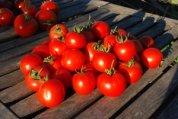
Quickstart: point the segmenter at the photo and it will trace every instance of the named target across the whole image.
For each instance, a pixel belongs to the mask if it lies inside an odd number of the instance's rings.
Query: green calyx
[[[110,34],[117,35],[117,31],[116,33],[117,29],[117,25],[114,29],[111,29]]]
[[[91,16],[90,14],[88,20],[88,21],[86,25],[84,25],[84,29],[85,31],[89,31],[92,27],[95,21]]]
[[[41,80],[41,78],[40,74],[42,70],[42,69],[38,72],[37,72],[33,70],[31,70],[30,75],[34,80]]]
[[[27,14],[24,14],[25,20],[29,21],[30,19],[31,21],[31,16]]]
[[[4,13],[3,12],[2,8],[1,10],[0,8],[0,14]]]
[[[117,41],[120,43],[123,43],[127,41],[128,40],[128,36],[124,37],[122,35],[118,34],[115,36],[117,37]]]
[[[132,59],[127,63],[125,64],[126,66],[131,67],[134,65],[135,61],[136,60]]]
[[[47,20],[46,22],[42,23],[43,24],[48,26],[52,26],[53,24],[51,20]]]
[[[116,71],[114,67],[114,61],[113,59],[110,69],[105,69],[105,72],[106,74],[111,76],[115,74]]]
[[[104,53],[109,53],[111,49],[111,46],[109,44],[108,47],[106,47],[103,45],[101,45],[99,49],[99,51],[106,52]]]
[[[76,70],[76,73],[85,73],[85,69],[83,65],[80,70]]]
[[[48,57],[44,58],[43,62],[53,62],[53,57],[51,55]]]
[[[82,27],[80,27],[76,25],[74,27],[74,32],[79,33],[81,33],[82,32],[84,28]]]
[[[95,44],[93,46],[94,50],[99,50],[102,43],[102,41],[100,40]]]

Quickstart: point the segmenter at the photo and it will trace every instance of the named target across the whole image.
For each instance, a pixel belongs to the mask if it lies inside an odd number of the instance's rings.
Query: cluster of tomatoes
[[[3,26],[9,26],[12,24],[14,25],[14,29],[17,34],[23,37],[31,36],[37,32],[39,28],[42,30],[49,30],[53,25],[57,23],[57,16],[59,9],[57,3],[51,0],[44,1],[41,5],[39,10],[32,4],[30,0],[17,0],[13,1],[8,0],[4,1],[0,1],[0,25]],[[13,13],[11,10],[11,9],[15,10]]]
[[[145,36],[140,39],[138,39],[134,36],[130,34],[130,35],[124,30],[115,28],[114,30],[110,30],[110,26],[106,22],[102,21],[95,21],[91,19],[86,25],[82,26],[75,26],[73,31],[68,31],[68,28],[63,24],[57,24],[52,27],[49,32],[49,38],[39,45],[34,48],[31,53],[24,56],[21,60],[20,64],[20,68],[23,73],[25,77],[25,81],[28,87],[33,91],[37,91],[37,95],[38,99],[44,106],[49,107],[53,107],[57,106],[64,100],[67,89],[72,85],[75,92],[81,95],[86,95],[91,93],[97,87],[100,92],[104,95],[109,96],[119,96],[123,93],[126,88],[128,84],[132,84],[137,82],[141,77],[143,73],[143,66],[150,68],[155,68],[159,66],[161,62],[163,57],[161,51],[154,47],[154,41],[150,36]]]

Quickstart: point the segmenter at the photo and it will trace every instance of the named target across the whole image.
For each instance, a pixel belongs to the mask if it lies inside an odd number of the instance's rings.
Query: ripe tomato
[[[67,89],[71,86],[72,82],[72,74],[67,70],[63,68],[62,68],[58,70],[57,70],[54,75],[54,79],[60,80],[63,84],[65,88],[66,89]]]
[[[101,72],[105,72],[106,69],[110,69],[110,67],[115,67],[116,65],[116,59],[115,55],[111,53],[107,53],[99,51],[101,52],[97,53],[94,55],[92,63],[94,68],[98,71]]]
[[[82,33],[70,32],[66,35],[65,42],[66,40],[66,46],[69,48],[75,48],[80,49],[85,47],[87,42],[86,38]]]
[[[77,49],[68,49],[67,50],[66,49],[62,55],[61,62],[61,63],[63,67],[69,70],[74,72],[75,71],[81,69],[81,68],[85,63],[86,58],[85,60],[85,54],[81,51]]]
[[[51,74],[50,70],[46,67],[44,66],[46,65],[40,65],[42,66],[38,66],[32,69],[29,74],[25,76],[25,82],[28,87],[32,90],[34,91],[38,91],[42,84],[48,79],[45,78],[51,78]]]
[[[45,1],[45,3],[44,1],[40,7],[40,10],[50,10],[57,14],[59,10],[58,4],[56,2],[52,1]]]
[[[93,25],[91,31],[97,40],[104,39],[108,34],[109,36],[110,31],[110,27],[109,26],[106,22],[102,21],[96,21]]]
[[[96,41],[95,40],[93,33],[90,31],[82,31],[82,34],[85,36],[87,43],[92,42]]]
[[[149,48],[145,49],[142,53],[142,60],[143,64],[149,68],[155,68],[159,66],[163,58],[163,54],[162,53],[159,49],[155,48]]]
[[[11,25],[13,23],[14,17],[14,13],[10,10],[6,8],[0,8],[0,25],[2,26]]]
[[[40,66],[41,65],[43,61],[42,61],[41,57],[35,54],[29,53],[31,54],[28,54],[24,56],[23,57],[20,62],[20,68],[23,74],[28,74],[32,68],[37,67],[35,66]]]
[[[127,32],[123,29],[119,29],[115,31],[119,34],[117,35],[121,35],[123,37],[127,37]]]
[[[85,51],[86,57],[88,62],[92,62],[93,58],[96,53],[101,52],[98,50],[99,44],[96,43],[98,42],[91,42],[87,44],[86,47]]]
[[[40,56],[41,56],[42,60],[43,59],[49,56],[50,56],[49,50],[49,46],[45,45],[38,45],[40,46],[36,46],[32,51],[32,53],[36,54]]]
[[[61,58],[60,57],[50,56],[46,58],[45,57],[44,62],[46,62],[51,65],[51,66],[53,69],[53,71],[56,71],[62,68],[61,63]]]
[[[98,76],[99,72],[93,67],[92,62],[90,62],[86,64],[83,66],[84,71],[86,72],[90,72],[94,74],[96,76]]]
[[[52,79],[50,80],[49,80],[43,84],[39,90],[38,89],[37,95],[39,102],[41,102],[42,105],[50,108],[55,107],[61,104],[64,99],[65,95],[65,89],[63,85],[59,80]]]
[[[126,86],[127,86],[125,77],[119,72],[116,72],[111,75],[107,74],[108,73],[103,73],[98,76],[97,81],[97,86],[100,92],[106,96],[119,96],[123,93],[126,88]]]
[[[119,71],[121,71],[123,73],[126,78],[127,82],[130,84],[136,83],[141,77],[143,72],[141,64],[135,61],[135,62],[131,60],[128,64],[123,63],[119,64],[119,69],[118,67]]]
[[[139,39],[142,44],[144,48],[144,49],[152,47],[154,47],[155,43],[154,44],[154,39],[152,37],[148,36],[143,36],[143,37]]]
[[[34,5],[28,4],[30,5],[27,5],[21,8],[21,11],[25,14],[27,14],[33,17],[34,17],[38,10],[37,9]]]
[[[32,35],[36,33],[38,29],[38,24],[36,20],[30,16],[26,14],[22,14],[20,15],[19,15],[15,18],[14,25],[15,30],[17,34],[23,37],[31,36]]]
[[[63,38],[63,40],[58,39],[54,39],[50,41],[49,48],[49,52],[50,50],[51,55],[56,56],[61,56],[64,51],[65,51],[67,47]]]
[[[49,36],[51,40],[56,39],[60,39],[65,37],[68,31],[67,27],[63,24],[57,24],[52,27],[51,28],[49,34]]]
[[[121,43],[119,42],[114,45],[114,51],[117,56],[119,59],[120,60],[126,62],[127,62],[132,59],[133,59],[136,54],[136,50],[135,46],[133,42],[129,40],[124,41],[126,42]]]
[[[43,41],[40,45],[47,45],[48,46],[50,42],[50,39],[47,39]]]
[[[57,17],[53,11],[43,10],[41,10],[37,12],[35,17],[38,21],[39,25],[40,23],[40,28],[43,30],[50,30],[50,29],[53,25],[57,23]]]
[[[18,9],[20,9],[24,7],[29,5],[30,3],[31,5],[31,1],[29,0],[15,0],[15,7]]]
[[[109,35],[104,38],[104,42],[103,43],[106,48],[111,47],[111,48],[116,44],[117,40],[116,36],[115,36],[111,34],[112,35]]]
[[[72,85],[75,92],[81,95],[86,95],[91,93],[94,89],[96,85],[96,80],[94,74],[90,72],[84,72],[86,73],[82,72],[84,73],[80,72],[82,73],[77,73],[73,75],[72,80]]]
[[[143,47],[140,41],[138,40],[132,40],[133,44],[134,43],[137,54],[141,54],[143,50]]]

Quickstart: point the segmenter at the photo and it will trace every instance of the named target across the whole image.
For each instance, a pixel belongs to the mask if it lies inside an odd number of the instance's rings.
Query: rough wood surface
[[[18,117],[13,114],[8,108],[7,110],[7,106],[6,108],[1,102],[0,105],[0,118],[3,119],[18,119]]]
[[[171,94],[176,88],[178,85],[178,64],[177,64],[168,71],[154,84],[142,95],[125,110],[124,111],[124,112],[119,115],[116,119],[126,119],[124,118],[131,119],[141,119],[145,118],[146,119],[150,117],[158,108],[163,102],[166,98],[168,98]]]

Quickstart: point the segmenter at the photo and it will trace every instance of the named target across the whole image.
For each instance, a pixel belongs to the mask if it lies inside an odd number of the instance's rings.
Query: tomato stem
[[[3,9],[0,9],[0,13],[1,15],[3,11],[1,10]]]
[[[110,69],[105,69],[105,73],[111,76],[115,74],[114,61],[114,59],[111,64],[111,65]]]
[[[135,61],[136,60],[132,59],[126,64],[126,66],[131,67],[134,65]]]
[[[53,62],[53,58],[51,54],[50,56],[49,56],[45,58],[44,58],[43,62]]]

